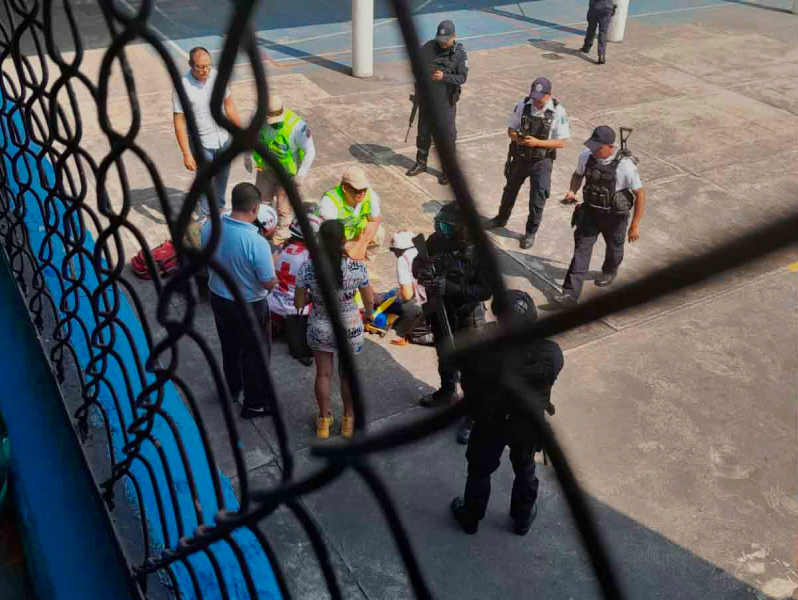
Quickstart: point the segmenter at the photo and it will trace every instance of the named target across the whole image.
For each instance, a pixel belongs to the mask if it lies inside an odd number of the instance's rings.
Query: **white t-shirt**
[[[318,213],[322,220],[333,220],[338,218],[338,211],[333,201],[325,194],[322,198],[319,204]],[[371,192],[371,210],[370,217],[375,218],[380,217],[381,212],[379,195],[372,189]],[[360,215],[364,203],[360,202],[354,207],[353,211],[356,215]]]
[[[637,166],[630,158],[623,158],[619,164],[616,173],[616,191],[630,189],[634,191],[640,190],[643,186]],[[580,175],[584,175],[587,162],[592,153],[589,148],[584,148],[580,154],[577,162],[576,173]],[[610,163],[615,159],[617,152],[607,159],[597,159],[598,164],[606,165]]]
[[[217,74],[217,69],[212,69],[207,80],[201,83],[192,75],[190,69],[181,79],[181,83],[189,99],[195,118],[202,146],[208,149],[218,149],[224,146],[229,138],[229,133],[214,120],[210,110],[210,101]],[[176,91],[173,91],[173,112],[182,114],[184,111]],[[225,89],[225,98],[230,97],[230,89]]]
[[[523,100],[517,103],[508,122],[508,129],[512,129],[517,130],[521,128],[523,111],[527,103],[532,106],[531,116],[536,117],[543,117],[546,110],[553,110],[554,117],[549,134],[549,139],[570,139],[570,128],[567,114],[562,104],[558,104],[555,108],[553,100],[551,98],[543,110],[537,110],[532,99],[527,102]]]
[[[397,258],[397,281],[400,286],[407,285],[412,285],[413,287],[416,301],[422,304],[426,302],[426,292],[423,286],[420,286],[412,273],[412,265],[413,261],[418,255],[418,250],[415,248],[410,248]]]

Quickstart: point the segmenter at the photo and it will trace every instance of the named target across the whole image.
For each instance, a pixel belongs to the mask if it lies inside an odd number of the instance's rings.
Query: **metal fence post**
[[[613,42],[622,42],[624,37],[625,30],[629,6],[629,0],[614,0],[617,7],[616,12],[611,22],[608,34],[608,41]]]
[[[374,39],[374,0],[352,0],[352,73],[354,77],[367,78],[373,75]]]

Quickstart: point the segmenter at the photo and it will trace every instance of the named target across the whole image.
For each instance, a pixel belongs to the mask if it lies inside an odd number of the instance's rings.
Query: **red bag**
[[[168,240],[163,243],[152,250],[152,256],[161,276],[165,277],[169,275],[178,268],[179,264],[175,249],[171,241]],[[131,261],[131,266],[134,274],[139,277],[145,279],[152,279],[153,275],[150,271],[144,256],[144,252],[142,249]]]

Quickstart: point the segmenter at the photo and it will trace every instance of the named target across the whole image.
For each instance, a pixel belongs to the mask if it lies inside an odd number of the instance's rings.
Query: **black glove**
[[[434,261],[429,258],[416,257],[413,261],[411,268],[412,273],[415,278],[420,281],[429,281],[434,278]]]

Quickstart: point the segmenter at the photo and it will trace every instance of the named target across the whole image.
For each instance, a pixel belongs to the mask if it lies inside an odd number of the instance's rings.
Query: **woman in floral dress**
[[[330,261],[335,281],[343,324],[353,353],[360,353],[363,343],[364,319],[372,320],[373,295],[365,265],[348,257],[344,251],[345,237],[343,224],[337,220],[329,220],[322,224],[319,231],[319,243],[323,257]],[[329,312],[324,302],[313,261],[307,261],[300,270],[296,286],[295,305],[299,311],[309,302],[313,302],[313,310],[309,319],[307,337],[316,364],[315,393],[319,409],[319,414],[316,421],[316,433],[318,438],[328,438],[333,419],[330,408],[330,388],[337,347]],[[347,377],[341,370],[339,361],[339,370],[343,411],[341,435],[346,438],[353,436],[354,426],[351,393]],[[359,290],[366,310],[362,319],[355,301],[355,294]]]

